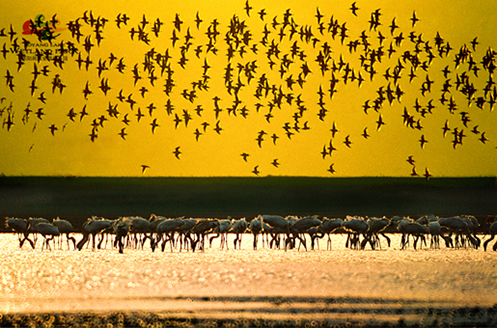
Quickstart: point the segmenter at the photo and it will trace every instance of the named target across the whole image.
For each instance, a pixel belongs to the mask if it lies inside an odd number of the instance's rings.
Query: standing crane
[[[374,243],[368,235],[369,226],[367,222],[363,218],[346,216],[346,220],[343,221],[342,226],[345,230],[349,232],[349,234],[346,243],[346,247],[357,249],[364,249],[368,241],[374,250]],[[361,233],[363,236],[363,240],[360,244],[360,238]]]
[[[248,224],[245,219],[246,218],[244,218],[237,220],[233,219],[232,224],[232,230],[236,235],[236,237],[234,241],[234,249],[236,249],[238,244],[238,249],[241,249],[242,235],[247,229],[248,225]]]
[[[199,249],[203,251],[204,251],[205,241],[205,235],[209,233],[218,226],[219,226],[219,221],[214,219],[199,219],[196,224],[190,231],[196,235],[196,239],[192,241],[192,248],[193,252],[194,252],[198,243],[200,242],[200,244]]]
[[[6,227],[9,228],[13,229],[14,231],[18,233],[19,244],[21,249],[26,239],[34,250],[35,246],[34,242],[30,239],[29,238],[29,234],[30,232],[28,228],[28,224],[27,220],[18,218],[11,217],[7,217],[5,223],[6,223]]]
[[[83,229],[82,230],[83,234],[83,238],[78,242],[76,246],[78,250],[81,250],[89,239],[90,235],[92,238],[92,249],[95,250],[96,246],[96,235],[100,233],[106,229],[112,226],[111,221],[102,219],[94,216],[88,219],[83,225]]]
[[[152,245],[151,228],[151,222],[148,220],[141,217],[132,217],[130,225],[130,234],[132,234],[134,238],[135,248],[140,246],[142,250],[147,239],[150,239]]]
[[[253,249],[256,250],[257,248],[258,239],[258,235],[260,234],[263,229],[262,228],[262,222],[260,216],[258,216],[251,221],[249,225],[249,228],[253,235]]]
[[[319,229],[320,232],[327,235],[328,239],[327,240],[327,250],[331,250],[332,248],[332,242],[330,236],[330,234],[341,228],[343,223],[343,219],[339,218],[335,218],[329,219],[325,218],[322,223]]]
[[[261,221],[263,226],[267,225],[271,228],[267,230],[265,226],[263,231],[267,231],[271,236],[271,240],[269,246],[271,249],[274,243],[277,247],[279,247],[280,241],[279,235],[283,233],[288,237],[290,232],[289,228],[290,228],[290,221],[281,216],[275,215],[261,215]],[[285,250],[286,248],[286,241],[285,243]]]
[[[305,235],[302,239],[301,234],[306,232],[310,229],[319,227],[323,223],[316,217],[305,217],[296,221],[291,224],[290,229],[292,236],[286,241],[291,245],[291,249],[295,247],[295,239],[298,239],[304,247],[307,252],[307,249]]]
[[[124,253],[124,244],[123,239],[127,236],[130,231],[130,228],[132,223],[132,219],[127,217],[121,217],[113,223],[112,227],[116,237],[114,244],[118,246],[119,248],[119,253],[122,254]]]
[[[378,245],[381,250],[381,245],[379,235],[383,236],[387,241],[388,245],[389,248],[391,244],[391,241],[389,237],[385,235],[384,230],[391,224],[390,220],[384,217],[382,218],[368,218],[367,222],[369,226],[368,234],[373,241],[375,245]]]
[[[69,241],[72,241],[74,249],[76,249],[76,239],[73,237],[68,235],[73,232],[74,232],[74,230],[73,226],[69,221],[61,219],[58,217],[54,219],[52,224],[58,229],[61,235],[65,234],[67,243],[68,249],[70,249],[70,246]],[[60,238],[59,241],[59,248],[63,249],[62,248],[62,238]]]
[[[169,241],[171,246],[171,252],[173,252],[174,240],[174,235],[175,231],[183,225],[184,221],[180,218],[174,219],[168,219],[161,222],[156,228],[157,238],[154,242],[154,245],[156,245],[163,239],[162,245],[161,247],[163,253],[165,249],[166,242]],[[155,246],[151,249],[154,250]],[[163,237],[165,233],[166,237]]]
[[[56,226],[46,222],[37,222],[32,228],[32,230],[36,232],[41,234],[45,239],[43,244],[42,245],[42,251],[44,246],[50,250],[51,250],[49,243],[50,241],[54,239],[55,236],[59,236],[61,234],[60,233]]]
[[[497,233],[497,221],[496,221],[492,223],[489,228],[489,231],[491,235],[490,239],[486,240],[483,245],[484,247],[485,252],[490,241],[492,241]],[[497,241],[493,246],[493,251],[497,251]]]
[[[219,220],[219,226],[214,229],[213,232],[217,234],[209,238],[209,247],[212,247],[212,243],[215,238],[221,237],[221,242],[220,246],[222,250],[226,245],[226,249],[229,249],[228,244],[228,234],[232,227],[232,223],[230,219],[229,218],[225,220]]]

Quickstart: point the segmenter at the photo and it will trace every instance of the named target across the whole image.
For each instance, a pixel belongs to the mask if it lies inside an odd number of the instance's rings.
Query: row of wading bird
[[[364,249],[369,246],[373,249],[381,248],[380,236],[386,239],[390,248],[391,240],[385,233],[402,233],[400,249],[408,248],[412,236],[414,249],[421,248],[423,244],[427,247],[427,236],[430,237],[430,248],[440,249],[440,239],[444,240],[446,247],[467,247],[480,248],[481,240],[476,233],[480,225],[475,216],[461,216],[441,218],[430,215],[414,220],[408,217],[378,218],[366,218],[355,216],[348,216],[344,219],[338,218],[331,219],[317,216],[299,218],[294,216],[260,215],[250,220],[243,219],[209,219],[167,218],[153,214],[148,219],[137,217],[124,217],[114,220],[108,220],[95,216],[87,220],[82,227],[83,238],[78,242],[69,234],[77,231],[69,221],[57,218],[51,223],[45,218],[6,218],[6,226],[18,233],[20,249],[27,240],[34,250],[38,233],[44,237],[42,248],[51,250],[50,241],[55,245],[54,237],[58,236],[59,248],[62,248],[62,236],[65,235],[69,250],[71,240],[74,249],[81,250],[92,238],[92,250],[106,248],[110,234],[113,247],[119,249],[119,253],[123,253],[125,247],[143,248],[148,239],[152,251],[159,247],[164,251],[168,241],[171,251],[175,248],[179,250],[204,251],[207,236],[210,248],[215,238],[221,237],[221,249],[228,248],[228,234],[232,233],[236,236],[233,242],[234,249],[241,248],[242,233],[253,233],[253,249],[257,250],[259,234],[263,235],[262,244],[266,243],[268,247],[290,249],[302,246],[307,251],[306,234],[310,237],[312,250],[320,244],[315,242],[327,235],[327,249],[331,250],[331,233],[348,233],[346,247],[354,249]],[[490,238],[483,243],[484,251],[497,232],[497,216],[489,227]],[[497,252],[497,241],[493,246],[493,250]]]

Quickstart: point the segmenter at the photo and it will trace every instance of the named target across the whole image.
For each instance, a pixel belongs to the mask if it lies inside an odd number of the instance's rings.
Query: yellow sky
[[[497,117],[489,102],[494,98],[494,85],[484,94],[490,76],[481,63],[488,50],[497,47],[497,21],[491,17],[497,10],[497,4],[490,1],[390,1],[356,1],[356,17],[350,9],[353,1],[250,1],[248,17],[245,1],[172,1],[110,2],[73,2],[69,5],[54,1],[26,4],[16,1],[3,1],[0,16],[0,47],[8,50],[4,57],[0,52],[0,122],[0,173],[7,175],[145,176],[254,176],[254,168],[260,175],[347,177],[354,176],[411,176],[413,169],[422,177],[427,171],[434,176],[495,176],[497,172]],[[23,40],[30,41],[27,50],[59,49],[55,44],[73,42],[83,60],[89,59],[92,63],[86,71],[84,62],[78,69],[78,54],[66,54],[61,68],[43,59],[38,62],[32,52],[19,63],[19,55],[13,52],[16,42],[24,50]],[[55,14],[57,19],[52,45],[39,41],[36,35],[22,34],[23,23],[42,14],[48,22]],[[152,85],[144,65],[145,54],[152,50],[155,54],[168,55],[174,86],[168,96],[164,90],[168,74],[162,74],[157,61],[152,60],[156,81]],[[228,92],[225,77],[227,65],[232,67],[232,87],[240,83],[236,112],[229,113],[228,108],[234,107],[235,91]],[[236,27],[230,37],[234,55],[229,61],[227,35],[234,20]],[[79,42],[67,27],[77,21],[81,24]],[[148,45],[135,34],[131,41],[131,29],[142,29],[148,40]],[[471,106],[462,91],[470,87],[475,89]],[[322,74],[317,59],[320,53],[326,58],[327,68]],[[398,89],[403,95],[388,102],[388,91]],[[34,79],[34,64],[41,71],[45,65],[49,72]],[[456,70],[456,55],[465,48],[465,58]],[[333,75],[337,81],[333,99],[328,92]],[[363,110],[365,102],[372,106],[379,97],[381,105],[376,109]],[[267,82],[258,99],[255,95],[263,76]],[[120,93],[136,102],[133,106],[117,98]],[[157,37],[152,30],[157,18],[162,23]],[[412,119],[411,127],[403,123],[404,110]],[[118,27],[116,19],[125,15],[130,19]],[[220,33],[213,42],[206,33],[215,30]],[[325,114],[320,120],[320,87]],[[440,101],[445,82],[451,85],[444,94],[445,104]],[[59,81],[66,87],[53,90],[53,81]],[[88,54],[84,46],[86,39],[94,45]],[[95,32],[100,17],[109,20]],[[419,65],[412,65],[415,52],[418,47]],[[209,89],[192,86],[202,79]],[[107,119],[94,130],[92,124],[101,118]],[[99,87],[106,82],[110,88],[105,95]],[[118,114],[109,115],[108,106],[116,107]],[[121,58],[125,67],[121,73],[116,69]],[[168,100],[174,108],[169,116],[166,110]],[[135,64],[141,79],[134,83]],[[444,138],[442,129],[446,122],[450,129]],[[370,79],[371,57],[376,74]],[[73,121],[67,116],[71,109],[77,114]],[[323,156],[323,148],[329,152],[330,141],[335,150]],[[209,41],[218,53],[207,52]],[[456,80],[468,77],[456,90]],[[174,47],[171,38],[174,33],[179,38]],[[92,93],[85,98],[83,91],[87,86]],[[356,51],[348,51],[353,42],[357,42]],[[179,62],[183,56],[187,60],[183,69]],[[192,37],[184,51],[187,33]],[[215,113],[215,96],[221,112]],[[462,132],[456,144],[454,131]],[[405,39],[398,45],[394,44],[400,35]],[[450,112],[450,98],[457,107]],[[197,29],[196,20],[197,13],[202,21]],[[306,30],[311,32],[307,43],[304,34]],[[98,74],[99,63],[107,68]],[[410,155],[416,161],[412,164],[406,162]],[[419,20],[413,27],[413,12]],[[186,98],[195,88],[195,98]],[[89,115],[80,118],[83,107]],[[368,43],[367,50],[361,35],[365,35]],[[364,80],[360,86],[356,78],[360,75]],[[176,14],[182,23],[175,27]],[[263,133],[260,148],[256,139]],[[393,19],[398,27],[391,33]],[[186,126],[185,113],[192,118]],[[346,36],[342,44],[340,35],[343,30]],[[182,120],[176,127],[175,114]],[[97,46],[97,34],[104,37]],[[428,47],[434,56],[430,64]],[[28,106],[31,111],[28,118],[24,117]],[[265,43],[263,39],[266,28],[269,32]],[[203,108],[200,116],[196,111],[198,105]],[[378,129],[379,118],[386,124]],[[310,71],[304,79],[305,64]],[[452,50],[441,55],[449,44]],[[447,78],[441,71],[448,66]],[[210,67],[203,76],[206,61]],[[281,93],[281,106],[275,104]],[[333,123],[339,130],[333,136]],[[262,9],[266,14],[262,20],[259,14]],[[110,65],[111,53],[117,58]],[[145,114],[138,123],[138,112]],[[395,52],[387,55],[391,44]],[[153,122],[159,124],[152,134]],[[422,149],[421,138],[428,141]],[[268,57],[275,63],[271,70]],[[411,68],[416,76],[410,81]],[[373,56],[383,50],[383,57]],[[180,150],[179,159],[172,152]],[[473,50],[472,40],[479,42]],[[36,117],[40,108],[44,116]],[[92,129],[97,137],[91,141]],[[484,103],[478,108],[478,97]],[[52,136],[50,126],[57,128]],[[437,45],[437,32],[442,41]],[[249,83],[246,73],[253,75]],[[430,103],[435,107],[426,112]],[[299,75],[304,83],[299,87]],[[38,87],[31,93],[31,85]],[[245,162],[243,153],[249,154]]]

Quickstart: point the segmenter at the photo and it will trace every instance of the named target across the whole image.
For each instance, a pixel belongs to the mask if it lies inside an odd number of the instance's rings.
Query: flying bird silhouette
[[[353,2],[350,9],[351,10],[353,15],[357,16],[357,11],[360,9],[356,6],[356,2]]]
[[[257,166],[259,165],[255,166],[252,172],[254,174],[257,176],[259,176],[260,172],[258,169],[259,166]]]
[[[174,151],[173,152],[173,153],[177,159],[181,159],[180,158],[179,156],[183,153],[180,150],[180,146],[176,147]]]
[[[120,132],[117,134],[124,140],[126,140],[127,133],[125,132],[126,128],[122,128]]]

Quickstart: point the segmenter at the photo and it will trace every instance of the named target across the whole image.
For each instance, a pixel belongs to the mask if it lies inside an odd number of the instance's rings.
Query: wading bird
[[[232,230],[236,235],[236,237],[234,241],[234,249],[237,249],[237,245],[238,245],[238,249],[241,249],[242,235],[247,229],[248,224],[245,219],[246,218],[244,218],[237,220],[233,219],[232,224]]]
[[[226,249],[229,249],[228,244],[228,233],[231,229],[232,225],[232,223],[229,216],[228,219],[224,220],[219,220],[219,226],[214,229],[213,232],[217,234],[209,238],[209,247],[212,247],[212,243],[215,238],[221,237],[221,242],[220,246],[222,250],[226,245]]]
[[[258,236],[262,231],[262,224],[260,216],[259,216],[250,221],[249,228],[253,235],[253,249],[256,250],[257,248],[258,240]]]
[[[61,219],[58,217],[53,220],[53,224],[59,231],[61,235],[65,234],[67,243],[68,250],[70,247],[69,241],[72,241],[74,249],[76,249],[76,239],[73,237],[68,235],[73,232],[74,232],[74,228],[72,224],[69,221]],[[62,248],[62,238],[60,238],[59,241],[59,247]]]
[[[34,232],[40,233],[45,239],[44,243],[42,245],[42,251],[44,246],[50,250],[51,250],[49,243],[50,241],[54,239],[55,236],[59,236],[60,234],[59,230],[53,225],[49,223],[45,222],[40,222],[35,224],[32,228]]]
[[[6,226],[7,227],[12,229],[16,232],[18,233],[19,245],[21,249],[26,239],[34,250],[35,246],[34,242],[30,239],[29,238],[29,234],[30,232],[28,228],[28,224],[27,220],[18,218],[11,217],[7,217],[5,222]]]
[[[115,221],[114,221],[112,226],[114,232],[116,236],[114,243],[114,245],[119,247],[119,253],[122,254],[124,253],[124,244],[123,239],[128,235],[132,221],[130,218],[124,217],[122,217]]]
[[[91,234],[92,238],[92,249],[95,250],[96,246],[96,235],[102,232],[108,228],[112,225],[111,221],[106,220],[94,216],[94,217],[90,218],[84,223],[82,228],[83,238],[78,242],[76,246],[78,250],[81,250],[88,240]],[[100,244],[99,242],[98,248],[100,248]]]
[[[494,238],[497,233],[497,222],[494,222],[490,225],[489,230],[489,231],[491,235],[490,239],[486,240],[483,245],[485,251],[487,250],[487,246]],[[493,251],[497,251],[497,241],[493,246]]]

